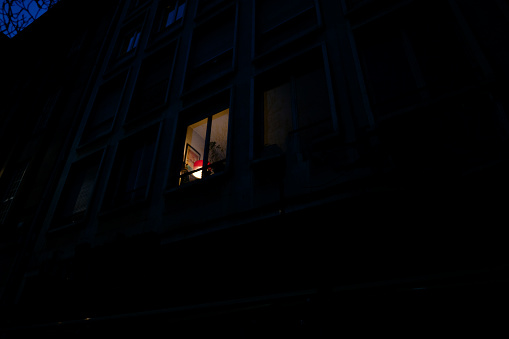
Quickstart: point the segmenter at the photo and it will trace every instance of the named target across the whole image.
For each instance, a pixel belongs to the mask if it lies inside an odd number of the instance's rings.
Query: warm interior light
[[[202,171],[200,169],[203,167],[203,160],[199,160],[195,162],[194,161],[193,170],[198,170],[200,171],[193,172],[192,174],[195,178],[200,179],[202,178]]]

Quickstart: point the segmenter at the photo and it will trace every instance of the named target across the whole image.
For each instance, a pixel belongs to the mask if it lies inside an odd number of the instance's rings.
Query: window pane
[[[167,17],[166,24],[166,28],[175,22],[175,16],[176,10],[174,9],[170,11]]]
[[[226,157],[228,137],[228,131],[229,109],[223,111],[216,114],[212,117],[212,122],[209,147],[208,160],[212,165],[213,173],[216,173],[224,169]]]
[[[310,72],[299,76],[295,78],[295,89],[296,107],[298,123],[299,135],[303,147],[307,146],[315,139],[332,132],[330,104],[325,75],[322,67]]]
[[[83,182],[80,189],[72,212],[75,214],[83,212],[87,209],[88,203],[91,196],[92,190],[95,180],[98,168],[98,163],[97,165],[88,169],[84,175]]]
[[[292,116],[291,93],[291,86],[289,82],[282,85],[264,92],[264,145],[278,145],[282,150],[286,150],[286,141],[288,134],[292,129]]]
[[[99,169],[102,153],[101,152],[73,164],[70,170],[61,194],[55,216],[54,227],[66,225],[82,220],[91,200],[94,186]]]
[[[176,15],[176,20],[178,20],[182,18],[184,13],[185,7],[185,3],[181,5],[178,8],[177,17]]]
[[[207,123],[208,119],[207,118],[189,126],[188,125],[186,136],[183,161],[182,175],[186,175],[181,178],[181,184],[190,181],[197,179],[201,179],[202,175],[202,171],[200,170],[189,175],[185,174],[200,168],[201,167],[200,160],[203,160],[205,148],[205,144],[207,129]]]
[[[131,154],[129,154],[126,162],[124,181],[121,187],[121,191],[119,192],[124,198],[127,201],[139,200],[144,198],[148,185],[155,145],[155,141],[150,141],[145,144],[139,146],[133,150]]]

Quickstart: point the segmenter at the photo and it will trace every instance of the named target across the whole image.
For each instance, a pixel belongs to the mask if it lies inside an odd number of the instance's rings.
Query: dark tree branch
[[[0,10],[0,32],[7,36],[12,37],[21,31],[60,0],[4,0]]]

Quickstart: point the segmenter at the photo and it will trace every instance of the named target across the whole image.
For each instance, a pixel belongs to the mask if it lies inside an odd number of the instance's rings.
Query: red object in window
[[[202,168],[203,166],[203,160],[199,160],[195,162],[193,166],[193,170],[198,170]],[[194,177],[201,179],[202,175],[202,171],[199,171],[192,173]],[[208,162],[208,165],[210,165],[210,162]]]

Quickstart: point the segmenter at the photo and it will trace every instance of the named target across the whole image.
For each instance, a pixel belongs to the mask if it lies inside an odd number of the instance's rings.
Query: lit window
[[[180,184],[182,184],[206,177],[223,171],[226,165],[226,160],[228,141],[229,108],[190,125],[187,127],[184,150],[183,151],[183,163],[180,175]],[[203,169],[204,164],[207,164],[205,172]]]

